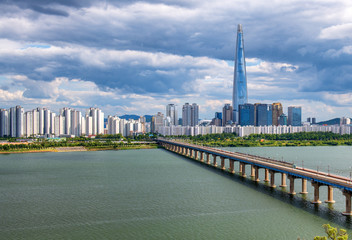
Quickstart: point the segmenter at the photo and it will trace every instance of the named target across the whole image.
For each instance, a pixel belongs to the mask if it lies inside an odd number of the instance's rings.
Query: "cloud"
[[[16,93],[20,100],[27,99],[30,106],[34,104],[46,104],[57,107],[60,103],[84,107],[90,104],[106,107],[107,111],[157,111],[158,107],[173,101],[181,105],[185,102],[195,102],[202,104],[201,111],[204,116],[212,117],[215,107],[232,99],[233,63],[235,48],[236,25],[242,22],[247,62],[248,87],[250,101],[285,101],[288,105],[299,101],[312,107],[317,101],[322,106],[339,109],[346,105],[323,96],[343,96],[352,90],[351,62],[352,56],[350,37],[351,28],[350,17],[352,3],[344,0],[305,1],[301,0],[265,2],[257,0],[250,1],[238,0],[235,5],[231,0],[211,1],[178,1],[174,0],[132,1],[62,0],[58,1],[28,0],[11,1],[0,0],[0,87],[10,98]],[[25,76],[25,80],[18,79],[14,76]]]
[[[330,26],[321,30],[321,32],[319,36],[322,39],[338,39],[351,38],[351,34],[350,34],[352,30],[352,23],[345,23],[347,24],[342,24],[338,25]]]

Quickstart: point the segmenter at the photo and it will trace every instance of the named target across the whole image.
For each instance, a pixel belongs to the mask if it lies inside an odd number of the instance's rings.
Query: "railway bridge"
[[[290,163],[252,155],[236,152],[232,152],[209,147],[201,146],[188,143],[162,139],[158,139],[157,142],[167,150],[177,153],[215,167],[219,167],[223,170],[226,170],[225,161],[229,161],[229,165],[228,172],[235,174],[234,162],[239,162],[239,173],[241,177],[246,177],[245,169],[248,164],[251,168],[251,177],[253,177],[255,181],[259,182],[259,169],[261,168],[265,170],[264,182],[268,182],[270,187],[275,188],[275,176],[280,173],[281,177],[281,183],[280,187],[287,187],[287,178],[289,181],[289,194],[293,195],[296,194],[295,189],[295,180],[301,180],[302,188],[300,194],[307,194],[307,181],[310,181],[314,189],[314,197],[313,204],[320,204],[319,188],[322,186],[327,186],[328,188],[327,200],[325,202],[334,204],[333,193],[334,188],[340,189],[345,197],[345,202],[346,210],[341,214],[348,216],[352,215],[351,207],[352,183],[350,179],[341,176],[320,172],[310,169],[298,167]],[[220,166],[218,166],[217,158],[220,158]]]

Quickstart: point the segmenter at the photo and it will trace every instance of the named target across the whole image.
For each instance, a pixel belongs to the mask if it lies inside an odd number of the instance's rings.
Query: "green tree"
[[[336,240],[348,240],[348,235],[346,231],[347,230],[341,229],[337,230],[339,229],[333,227],[328,224],[325,224],[321,226],[325,229],[325,233],[327,234],[327,237],[316,236],[314,239],[315,240],[329,240],[327,239]]]

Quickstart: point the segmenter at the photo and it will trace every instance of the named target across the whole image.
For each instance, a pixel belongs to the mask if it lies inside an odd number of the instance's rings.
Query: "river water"
[[[236,175],[231,175],[203,164],[160,149],[141,150],[56,153],[11,154],[0,156],[0,239],[295,239],[299,238],[312,239],[316,235],[325,235],[321,225],[325,223],[352,230],[351,219],[340,215],[344,208],[344,200],[340,190],[334,189],[335,204],[331,206],[324,203],[317,207],[309,203],[312,198],[311,189],[305,199],[298,194],[291,198],[283,188],[271,189],[263,183],[255,183],[248,178],[244,179]],[[295,162],[295,164],[315,169],[318,164],[321,171],[326,170],[349,176],[351,169],[352,147],[295,147],[293,148],[226,148],[227,150],[244,152]],[[321,187],[321,201],[326,199],[326,187]],[[297,180],[296,192],[300,192],[300,180]],[[250,170],[248,166],[246,170],[249,177]],[[260,172],[261,180],[265,173]],[[279,174],[276,179],[280,183]]]

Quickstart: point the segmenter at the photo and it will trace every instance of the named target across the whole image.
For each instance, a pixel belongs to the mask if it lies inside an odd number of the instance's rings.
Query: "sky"
[[[250,103],[266,103],[281,102],[286,113],[288,106],[302,106],[303,119],[314,116],[319,121],[339,117],[352,117],[352,2],[348,0],[287,0],[283,1],[241,0],[155,0],[143,1],[59,0],[55,1],[37,0],[0,0],[0,108],[7,108],[20,104],[26,111],[38,107],[46,107],[57,112],[63,107],[71,107],[82,111],[90,107],[99,107],[107,115],[137,114],[141,115],[165,112],[165,106],[169,103],[177,104],[180,116],[184,102],[200,104],[200,119],[212,119],[215,111],[221,111],[224,104],[232,102],[233,71],[237,25],[242,23],[247,69],[248,98]]]

